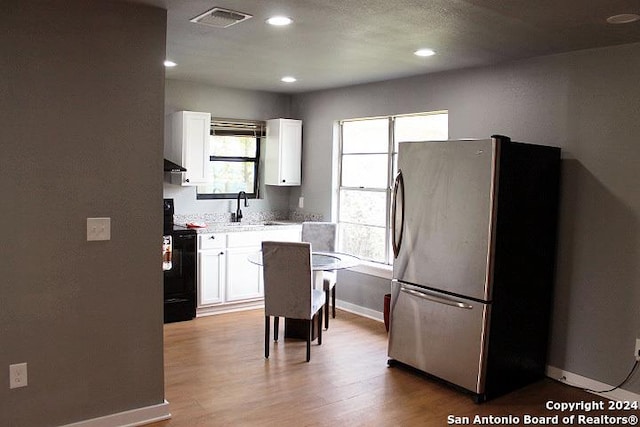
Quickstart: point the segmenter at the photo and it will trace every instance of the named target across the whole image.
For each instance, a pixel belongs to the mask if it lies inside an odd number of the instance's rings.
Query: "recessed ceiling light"
[[[271,25],[278,26],[285,26],[290,24],[294,21],[290,18],[285,16],[274,16],[267,19],[266,22]]]
[[[415,51],[414,54],[414,55],[422,57],[427,57],[435,55],[436,52],[434,50],[425,48],[426,49],[420,49]]]
[[[625,24],[635,22],[639,20],[640,20],[640,15],[634,14],[620,14],[612,16],[611,16],[605,20],[611,24]]]
[[[167,67],[175,67],[177,64],[174,62],[170,60],[165,60],[164,62],[164,66]]]
[[[292,83],[297,81],[298,80],[294,77],[290,76],[286,76],[282,78],[281,81],[287,83]]]

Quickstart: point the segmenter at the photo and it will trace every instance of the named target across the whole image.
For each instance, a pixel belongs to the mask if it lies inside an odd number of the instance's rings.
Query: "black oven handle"
[[[173,236],[174,239],[179,238],[177,239],[189,240],[194,239],[197,237],[194,235],[183,235],[179,234],[177,235],[173,235]]]

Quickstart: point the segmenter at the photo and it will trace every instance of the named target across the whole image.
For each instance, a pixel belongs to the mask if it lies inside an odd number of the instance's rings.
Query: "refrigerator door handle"
[[[473,309],[473,306],[452,298],[431,295],[417,290],[412,289],[402,286],[401,291],[413,296],[424,299],[429,301],[447,305],[452,306],[463,309]]]
[[[392,243],[394,258],[398,258],[399,251],[402,243],[404,224],[404,212],[405,208],[404,203],[405,196],[403,175],[401,170],[399,170],[396,175],[393,188],[392,209],[392,216],[391,220],[392,224]],[[398,206],[398,193],[400,193],[401,201],[400,205],[401,217],[401,221],[399,229],[399,236],[396,227],[396,221]]]

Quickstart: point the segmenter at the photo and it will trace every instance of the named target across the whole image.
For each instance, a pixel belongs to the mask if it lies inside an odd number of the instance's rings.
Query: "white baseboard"
[[[364,307],[353,304],[342,300],[336,299],[336,307],[342,310],[365,317],[378,321],[383,322],[384,318],[383,313]]]
[[[253,302],[205,307],[201,307],[197,308],[196,317],[202,317],[226,313],[257,309],[264,307],[264,301],[253,301]],[[364,307],[353,304],[342,300],[336,299],[336,307],[342,310],[365,317],[382,322],[384,321],[383,313]]]
[[[62,427],[130,427],[139,426],[172,418],[169,409],[169,404],[165,399],[164,403],[126,411],[86,420],[66,425]]]
[[[250,310],[262,308],[264,307],[264,300],[257,300],[259,301],[241,302],[242,303],[225,304],[210,306],[198,307],[196,311],[196,317],[201,317],[234,312]]]
[[[546,371],[546,375],[550,378],[565,384],[589,390],[607,390],[613,388],[615,385],[610,385],[576,374],[548,365]],[[640,395],[632,392],[621,389],[617,389],[607,393],[600,393],[589,391],[587,391],[593,394],[604,397],[608,399],[619,401],[640,401]]]

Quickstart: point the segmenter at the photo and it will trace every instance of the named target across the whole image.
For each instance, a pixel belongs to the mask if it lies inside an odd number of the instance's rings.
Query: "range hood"
[[[185,172],[188,170],[187,169],[173,162],[168,160],[165,157],[164,162],[164,171],[171,172]]]

